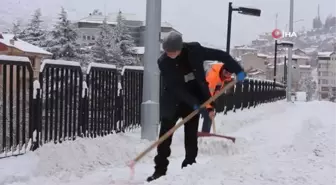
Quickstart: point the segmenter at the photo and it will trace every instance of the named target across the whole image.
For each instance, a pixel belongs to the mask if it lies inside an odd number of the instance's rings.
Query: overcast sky
[[[191,40],[205,42],[218,46],[225,46],[228,5],[229,0],[162,0],[162,21],[166,21],[170,23],[178,30],[183,33],[185,40]],[[140,19],[145,19],[146,4],[146,0],[1,0],[0,13],[0,25],[4,22],[9,23],[16,19],[27,19],[36,8],[41,8],[45,19],[50,20],[55,18],[62,5],[69,13],[71,20],[77,20],[86,16],[95,8],[99,9],[104,12],[115,12],[121,10],[126,13],[133,13],[138,15]],[[232,45],[243,44],[247,44],[259,34],[263,32],[271,32],[275,27],[275,14],[278,13],[278,27],[285,29],[289,15],[289,0],[233,0],[234,5],[260,8],[262,10],[261,17],[256,17],[246,16],[235,13],[233,14],[232,37]],[[307,29],[312,28],[312,20],[317,14],[317,7],[320,3],[320,14],[323,21],[330,14],[335,15],[335,9],[336,5],[335,0],[295,0],[295,6],[294,20],[298,20],[303,19],[303,21],[297,22],[294,26],[294,30],[302,29],[303,25]]]

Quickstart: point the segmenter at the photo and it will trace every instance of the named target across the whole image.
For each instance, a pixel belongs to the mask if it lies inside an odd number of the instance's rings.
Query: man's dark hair
[[[163,46],[164,51],[169,52],[173,52],[182,50],[183,44],[183,42],[182,35],[174,31],[170,31],[167,36],[163,39],[162,48]]]

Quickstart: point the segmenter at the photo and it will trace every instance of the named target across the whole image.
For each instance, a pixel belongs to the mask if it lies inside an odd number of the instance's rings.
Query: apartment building
[[[257,54],[258,52],[258,50],[254,48],[246,46],[247,45],[244,45],[240,46],[235,46],[231,51],[232,56],[236,58],[240,58],[243,55],[249,53]]]
[[[265,72],[267,63],[267,55],[260,54],[256,53],[246,53],[241,56],[241,65],[246,69],[253,69],[256,71]]]
[[[317,70],[318,74],[318,90],[320,99],[327,99],[336,96],[336,78],[335,80],[336,74],[336,53],[335,51],[333,52],[319,52],[318,55],[318,66]]]
[[[99,33],[99,27],[103,22],[106,17],[106,23],[114,27],[117,23],[117,19],[118,13],[111,13],[105,16],[101,14],[90,14],[89,16],[79,20],[76,24],[76,26],[79,32],[79,43],[84,46],[93,45]],[[125,25],[127,26],[130,33],[134,39],[136,47],[143,47],[144,45],[145,21],[140,20],[135,14],[130,14],[122,13],[125,19]],[[161,22],[161,40],[169,31],[177,31],[172,26],[172,25],[166,22]]]

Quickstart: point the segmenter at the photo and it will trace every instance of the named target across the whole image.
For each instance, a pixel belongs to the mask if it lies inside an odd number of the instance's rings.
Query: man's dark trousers
[[[210,133],[212,122],[209,116],[209,113],[208,112],[204,110],[201,114],[202,114],[203,119],[202,132]]]
[[[185,138],[184,136],[185,143],[184,141],[185,147],[185,159],[182,163],[182,167],[195,163],[198,151],[197,140],[198,125],[199,117],[199,113],[184,125],[184,130]],[[168,158],[170,156],[171,152],[170,146],[172,142],[172,136],[170,136],[157,147],[157,154],[154,159],[155,165],[155,172],[162,174],[166,174],[167,168],[169,163]],[[160,138],[163,135],[173,127],[174,127],[178,119],[181,117],[183,118],[189,115],[193,110],[184,104],[180,104],[177,108],[176,115],[171,118],[161,118]]]

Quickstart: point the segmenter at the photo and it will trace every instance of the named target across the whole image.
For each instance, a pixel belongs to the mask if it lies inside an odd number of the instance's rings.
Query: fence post
[[[33,92],[32,113],[32,117],[33,125],[32,123],[33,129],[32,127],[33,132],[32,136],[32,142],[31,149],[29,149],[33,151],[35,150],[40,146],[41,138],[41,129],[42,131],[41,118],[42,113],[41,106],[41,89],[40,84],[38,80],[35,80],[33,84]]]
[[[82,91],[80,99],[79,112],[79,124],[81,124],[78,135],[81,137],[87,137],[88,127],[88,96],[87,91],[88,89],[87,84],[84,80],[82,83]]]

